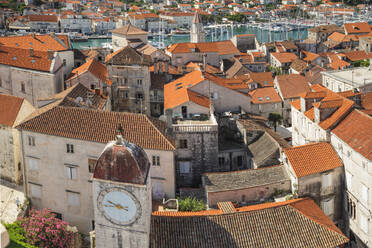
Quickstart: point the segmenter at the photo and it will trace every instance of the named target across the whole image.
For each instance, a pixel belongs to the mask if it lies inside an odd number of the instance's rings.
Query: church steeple
[[[203,24],[200,16],[198,12],[196,12],[192,23],[191,32],[191,43],[194,43],[205,42],[205,33],[203,28]]]

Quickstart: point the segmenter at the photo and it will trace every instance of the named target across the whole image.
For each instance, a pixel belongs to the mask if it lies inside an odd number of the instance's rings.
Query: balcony
[[[321,191],[321,195],[329,195],[335,193],[335,187],[333,186],[329,186],[324,188],[322,186]]]

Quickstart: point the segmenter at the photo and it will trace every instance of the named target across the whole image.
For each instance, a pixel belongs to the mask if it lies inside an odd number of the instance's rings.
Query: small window
[[[73,180],[77,179],[77,167],[68,166],[70,167],[66,167],[67,174],[67,178],[71,180]]]
[[[179,147],[179,148],[184,149],[188,148],[188,144],[186,143],[188,143],[186,139],[182,139],[178,142],[180,142]]]
[[[95,84],[91,84],[90,86],[91,90],[94,90],[96,88]]]
[[[138,85],[141,86],[142,86],[142,79],[138,79],[137,82]]]
[[[38,159],[32,158],[30,158],[28,159],[29,163],[28,167],[30,171],[38,171],[39,169],[38,163]]]
[[[361,213],[360,216],[360,227],[364,233],[368,234],[368,227],[369,223],[368,218],[367,216]]]
[[[41,198],[41,185],[35,184],[31,184],[30,182],[29,186],[30,192],[31,197],[34,198]]]
[[[80,193],[76,192],[73,192],[69,191],[67,192],[68,204],[69,206],[73,206],[75,207],[80,205]]]
[[[186,174],[190,173],[190,162],[188,161],[184,161],[179,163],[180,167],[180,173],[182,174]]]
[[[243,165],[243,156],[238,156],[237,159],[237,165],[238,167],[242,167]]]
[[[67,152],[68,153],[74,153],[74,145],[72,144],[66,144]]]
[[[35,138],[31,136],[28,136],[28,145],[31,146],[35,146]]]
[[[219,166],[221,167],[225,165],[225,159],[226,158],[222,157],[217,158],[219,159]]]
[[[361,191],[362,199],[364,202],[368,204],[369,196],[368,198],[369,191],[368,187],[363,184],[361,184]]]
[[[21,85],[21,92],[25,93],[25,83],[22,82]]]
[[[160,156],[152,156],[152,165],[155,166],[160,166]]]
[[[88,168],[90,173],[94,173],[94,171],[97,160],[95,159],[88,158]]]
[[[143,97],[143,94],[141,93],[137,93],[136,95],[136,99],[139,100],[141,99],[142,101]]]

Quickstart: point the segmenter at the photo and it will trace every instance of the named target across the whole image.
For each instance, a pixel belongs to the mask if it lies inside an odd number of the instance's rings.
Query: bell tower
[[[117,140],[108,143],[97,161],[93,176],[93,199],[94,207],[96,247],[119,248],[129,247],[134,248],[149,248],[150,225],[152,208],[151,199],[150,165],[146,154],[142,148],[136,145],[123,140],[122,136],[118,135]]]
[[[191,43],[196,43],[205,42],[205,34],[202,21],[200,16],[198,12],[195,12],[195,14],[192,22],[191,31],[191,35],[190,33],[191,39]]]

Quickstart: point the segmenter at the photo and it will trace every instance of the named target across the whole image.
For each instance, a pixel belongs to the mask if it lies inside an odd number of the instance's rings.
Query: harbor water
[[[286,40],[302,40],[307,38],[307,28],[295,29],[287,32],[283,31],[279,31],[271,32],[255,26],[248,26],[243,24],[240,26],[226,26],[222,27],[210,28],[206,27],[207,34],[206,39],[208,41],[218,41],[227,40],[231,38],[232,36],[242,34],[255,34],[259,42],[279,41]],[[102,47],[106,46],[111,43],[111,39],[90,39],[87,41],[77,41],[72,43],[74,49],[86,49]],[[160,43],[164,42],[165,46],[175,43],[190,42],[190,35],[186,34],[178,35],[172,34],[174,35],[164,35]],[[160,36],[149,37],[149,42],[156,46],[159,42]]]

